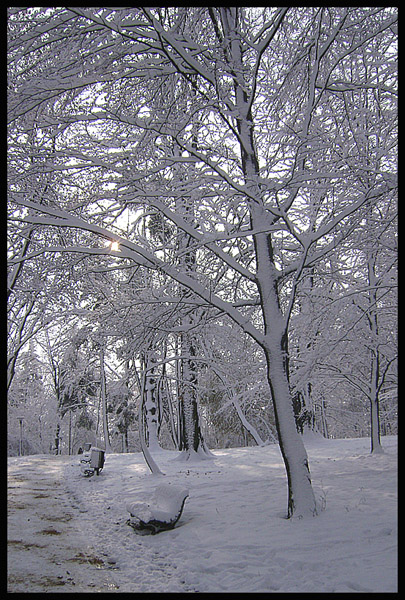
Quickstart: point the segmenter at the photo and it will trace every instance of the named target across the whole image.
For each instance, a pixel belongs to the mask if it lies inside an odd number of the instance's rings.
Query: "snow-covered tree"
[[[53,8],[11,9],[9,20],[9,49],[10,65],[9,122],[21,135],[14,138],[16,148],[24,154],[24,134],[30,131],[25,118],[36,110],[36,131],[57,141],[55,147],[43,145],[35,162],[25,170],[30,177],[45,169],[61,175],[52,195],[41,201],[14,182],[10,189],[10,204],[24,228],[30,225],[85,230],[94,243],[80,246],[46,245],[39,240],[24,256],[14,255],[13,266],[45,252],[49,257],[70,251],[92,256],[108,253],[124,265],[138,265],[164,274],[189,291],[194,302],[231,319],[260,346],[264,354],[280,446],[285,463],[288,483],[288,516],[314,515],[317,511],[305,448],[296,428],[289,382],[289,326],[301,277],[347,238],[360,219],[360,209],[394,195],[396,62],[395,53],[397,10],[392,7],[334,7],[86,8]],[[352,100],[357,90],[373,90],[378,99],[377,128],[389,123],[378,151],[384,159],[366,167],[374,173],[372,186],[364,176],[363,150],[353,129],[358,107]],[[196,268],[190,273],[170,250],[170,241],[154,242],[142,231],[144,209],[160,214],[173,236],[187,236],[186,257],[196,256]],[[181,184],[174,175],[176,165],[193,165],[195,175]],[[189,195],[193,200],[193,222],[189,220],[180,201]],[[118,219],[131,214],[132,234],[125,236]],[[377,126],[359,114],[365,136]],[[119,243],[119,250],[108,250],[100,243],[103,238]]]
[[[46,371],[46,366],[37,353],[32,340],[26,351],[21,352],[18,359],[16,374],[9,389],[8,398],[7,430],[8,438],[8,455],[48,453],[53,443],[54,425],[57,415],[57,406],[47,384]]]

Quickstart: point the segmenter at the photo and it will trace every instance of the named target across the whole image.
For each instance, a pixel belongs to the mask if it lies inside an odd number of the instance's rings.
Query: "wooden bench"
[[[189,495],[188,490],[171,484],[161,484],[155,489],[153,497],[150,503],[142,502],[127,503],[126,509],[130,513],[130,517],[127,522],[137,533],[144,534],[155,534],[165,530],[169,530],[174,528],[182,513],[186,499]]]

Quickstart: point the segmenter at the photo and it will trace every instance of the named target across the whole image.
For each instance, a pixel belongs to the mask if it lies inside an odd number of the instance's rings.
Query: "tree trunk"
[[[301,437],[297,431],[291,396],[282,353],[282,339],[276,340],[276,335],[272,334],[272,339],[264,350],[266,356],[268,381],[272,394],[276,425],[280,448],[286,468],[288,484],[288,518],[295,516],[300,517],[317,514],[316,502],[312,487],[307,454]]]
[[[104,351],[100,346],[100,362],[101,384],[102,413],[103,419],[103,429],[105,448],[106,453],[110,453],[111,449],[108,426],[107,406],[106,389],[106,385],[104,363]]]
[[[179,431],[180,449],[183,453],[182,459],[188,459],[192,456],[198,455],[203,458],[213,456],[205,443],[201,430],[196,390],[197,378],[197,368],[194,360],[195,348],[192,335],[188,330],[194,323],[196,317],[191,313],[182,318],[181,323],[185,330],[181,335],[180,342],[180,352],[182,357],[180,366],[181,374],[179,405]],[[180,262],[185,272],[191,277],[195,277],[197,257],[195,248],[189,235],[184,234],[179,238]],[[194,210],[194,200],[190,196],[179,199],[178,207],[184,219],[190,226],[195,227]],[[177,171],[180,182],[186,177],[182,171]],[[193,147],[195,147],[195,132],[198,125],[194,122]],[[174,151],[175,156],[180,153],[179,148],[175,144]],[[186,291],[185,298],[191,295],[191,291]]]
[[[267,364],[267,377],[272,396],[279,442],[287,473],[288,487],[288,518],[295,516],[300,517],[317,514],[316,502],[311,483],[307,454],[301,437],[297,432],[288,378],[288,353],[287,342],[288,338],[287,323],[280,308],[277,271],[274,262],[274,256],[271,233],[258,233],[253,235],[256,261],[256,281],[260,297],[265,337],[262,347],[265,353]],[[266,211],[262,199],[259,181],[260,171],[254,143],[253,119],[246,92],[240,82],[243,66],[240,41],[237,35],[237,14],[234,9],[223,9],[223,25],[229,38],[233,67],[235,75],[234,80],[236,105],[238,113],[237,122],[245,183],[250,193],[249,206],[252,231],[257,231],[268,225],[273,225],[273,217]]]
[[[285,464],[288,482],[288,517],[296,516],[313,515],[317,514],[316,503],[311,484],[307,454],[301,437],[297,431],[288,377],[288,356],[286,352],[286,346],[287,331],[284,317],[280,308],[275,267],[273,260],[272,242],[269,234],[258,234],[254,236],[257,264],[257,279],[262,308],[266,341],[263,346],[267,363],[267,376],[272,395],[278,436],[281,451]],[[257,208],[252,208],[252,222],[254,230],[258,223],[258,212]]]
[[[376,252],[371,252],[368,258],[367,264],[368,276],[368,283],[370,288],[368,300],[369,302],[369,311],[368,320],[371,337],[371,346],[370,351],[371,355],[370,374],[370,396],[371,432],[371,453],[379,453],[383,452],[380,440],[379,398],[380,359],[378,345],[378,334],[379,332],[377,310],[378,298],[377,291],[378,281],[375,270],[376,260]]]
[[[70,456],[72,453],[72,410],[69,410],[69,416],[68,435],[68,455]]]
[[[139,432],[139,436],[142,452],[144,456],[146,462],[151,471],[155,475],[164,475],[154,460],[150,452],[146,442],[146,437],[144,429],[144,417],[146,393],[145,389],[146,385],[146,369],[144,369],[142,374],[142,378],[139,382],[140,386],[140,396],[139,411],[138,420]]]
[[[197,378],[196,371],[196,366],[193,360],[195,353],[194,347],[189,333],[183,333],[181,343],[181,353],[185,356],[181,364],[182,378],[180,389],[180,418],[181,422],[180,431],[180,450],[184,453],[183,458],[187,459],[197,454],[201,457],[211,457],[212,455],[205,442],[201,431],[197,399],[195,387]]]
[[[146,424],[146,438],[149,450],[151,451],[157,450],[160,448],[158,438],[158,410],[156,378],[154,363],[156,362],[153,356],[149,355],[145,362],[145,400],[144,404],[145,412],[144,416]]]
[[[371,363],[371,380],[370,401],[371,423],[371,453],[382,453],[383,451],[380,439],[380,428],[379,405],[379,393],[378,389],[379,373],[379,359],[378,350],[372,352]]]
[[[311,394],[311,383],[307,383],[302,390],[296,392],[293,399],[293,404],[296,423],[297,430],[301,434],[307,431],[316,432],[318,431],[316,423],[316,419]]]
[[[264,443],[255,427],[248,421],[236,397],[232,397],[231,400],[241,422],[243,427],[242,431],[244,436],[246,431],[252,436],[258,446],[263,446]]]
[[[59,453],[60,441],[60,425],[58,422],[56,426],[55,439],[55,445],[54,449],[55,455],[58,455]]]
[[[323,398],[321,398],[320,415],[319,421],[321,425],[321,432],[323,436],[324,437],[328,439],[329,435],[328,432],[328,428],[326,416],[326,403]]]

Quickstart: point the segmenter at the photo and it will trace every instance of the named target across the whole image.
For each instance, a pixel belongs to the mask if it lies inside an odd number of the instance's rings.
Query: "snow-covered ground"
[[[154,457],[165,477],[152,475],[140,454],[107,454],[103,472],[88,479],[80,475],[79,456],[37,456],[9,458],[9,490],[8,553],[9,592],[186,592],[397,592],[397,437],[383,437],[384,454],[370,455],[368,439],[327,440],[313,437],[306,439],[313,484],[326,509],[315,518],[285,520],[287,497],[285,471],[278,446],[238,448],[213,451],[215,458],[198,462],[179,462],[175,451],[159,451]],[[147,501],[161,482],[187,488],[190,495],[175,529],[142,537],[126,524],[129,514],[125,507],[132,502]]]

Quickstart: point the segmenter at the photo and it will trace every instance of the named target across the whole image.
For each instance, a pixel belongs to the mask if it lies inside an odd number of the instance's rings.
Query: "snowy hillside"
[[[10,479],[14,477],[11,493],[19,495],[20,510],[9,508],[9,591],[88,591],[82,582],[92,577],[93,591],[100,591],[94,581],[108,577],[109,592],[397,592],[397,437],[383,437],[384,454],[369,454],[369,439],[328,440],[313,438],[306,440],[314,486],[325,509],[317,518],[285,520],[287,497],[285,471],[278,446],[236,448],[214,451],[215,458],[193,463],[175,461],[177,452],[161,451],[153,455],[165,477],[151,475],[141,454],[107,454],[104,469],[98,477],[86,478],[80,475],[79,456],[8,458]],[[148,501],[161,482],[181,486],[190,490],[183,513],[175,528],[152,536],[138,536],[126,523],[129,515],[125,507],[132,502]],[[56,508],[56,498],[63,498],[63,511],[70,514],[70,527],[78,531],[69,538],[56,519],[53,524],[56,534],[44,536],[44,526],[32,517],[34,508],[23,502],[32,482],[40,483],[43,476],[51,487],[44,486],[41,500],[48,509],[47,520]],[[69,559],[75,545],[82,548],[82,555],[94,558],[75,565],[75,576]],[[56,533],[64,534],[63,558],[52,558],[52,551],[57,552]],[[50,588],[40,577],[46,570],[61,584]],[[47,542],[49,554],[42,565],[35,543],[42,548]],[[52,476],[57,483],[60,496],[52,492]]]

